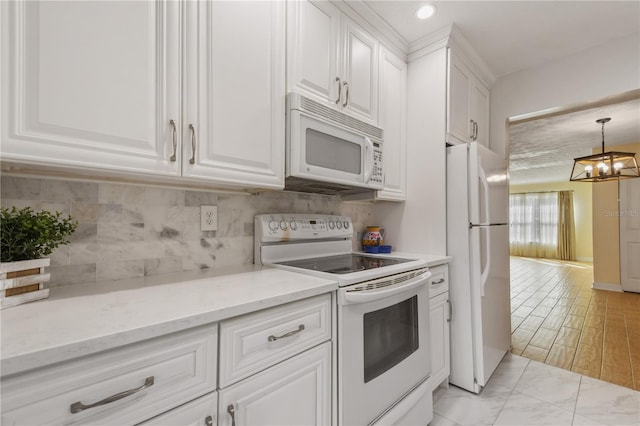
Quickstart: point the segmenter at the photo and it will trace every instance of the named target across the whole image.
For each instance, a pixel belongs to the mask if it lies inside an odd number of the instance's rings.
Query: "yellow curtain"
[[[558,196],[558,258],[564,260],[576,260],[576,253],[575,232],[574,217],[572,193],[568,191],[559,191]]]

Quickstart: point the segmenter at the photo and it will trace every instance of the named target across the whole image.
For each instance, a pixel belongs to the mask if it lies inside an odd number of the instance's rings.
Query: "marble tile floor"
[[[599,425],[640,425],[640,392],[526,358],[508,353],[502,361],[481,393],[477,395],[451,385],[448,389],[438,388],[434,393],[434,417],[429,426],[480,425],[509,425],[516,426],[535,425],[576,426]]]
[[[554,260],[511,257],[511,291],[512,353],[632,389],[640,390],[640,294],[635,293],[592,290],[593,274],[592,264],[583,262],[567,262]]]

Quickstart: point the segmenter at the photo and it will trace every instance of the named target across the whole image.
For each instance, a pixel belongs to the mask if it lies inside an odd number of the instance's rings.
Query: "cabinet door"
[[[139,424],[139,426],[212,426],[217,425],[217,392],[213,392],[156,417],[148,421]]]
[[[269,425],[292,426],[315,425],[327,425],[331,423],[331,342],[327,342],[318,346],[227,388],[220,391],[219,426]]]
[[[449,355],[450,351],[449,344],[449,311],[448,292],[430,299],[431,364],[431,375],[429,379],[433,390],[444,380],[449,376],[450,368],[450,362]]]
[[[471,142],[472,130],[470,112],[470,95],[473,76],[464,63],[449,49],[448,95],[447,128],[447,133],[452,136],[463,142]]]
[[[373,37],[352,21],[343,15],[344,51],[342,55],[343,59],[343,84],[341,105],[346,113],[369,123],[376,124],[377,120],[378,66],[378,43]]]
[[[172,175],[180,175],[180,153],[172,162],[173,144],[171,119],[180,127],[179,32],[179,4],[175,2],[130,1],[126,2],[97,1],[67,2],[37,1],[2,2],[2,159],[23,163]]]
[[[198,179],[214,180],[219,184],[232,186],[281,189],[284,185],[285,66],[285,2],[241,1],[187,2],[187,33],[185,71],[186,91],[185,108],[183,176]],[[191,43],[191,37],[198,38]],[[199,32],[193,33],[195,27]]]
[[[380,96],[378,120],[378,124],[384,131],[383,160],[385,183],[385,189],[377,193],[377,199],[392,200],[400,201],[405,200],[406,194],[406,90],[407,63],[395,56],[385,48],[381,46],[379,68],[379,90]]]
[[[336,81],[341,78],[338,67],[340,24],[340,13],[336,7],[325,1],[316,2],[304,0],[287,2],[287,24],[288,28],[287,41],[287,90],[299,92],[308,97],[334,108],[338,107],[341,81]]]
[[[475,80],[472,88],[471,99],[472,111],[471,118],[477,123],[476,136],[476,141],[489,149],[489,113],[490,103],[489,92],[483,84],[479,81]]]

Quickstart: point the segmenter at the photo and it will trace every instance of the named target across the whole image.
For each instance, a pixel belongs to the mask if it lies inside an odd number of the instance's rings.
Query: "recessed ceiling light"
[[[415,13],[418,18],[423,20],[428,18],[432,16],[435,12],[435,6],[431,5],[425,5],[418,9],[419,10]]]

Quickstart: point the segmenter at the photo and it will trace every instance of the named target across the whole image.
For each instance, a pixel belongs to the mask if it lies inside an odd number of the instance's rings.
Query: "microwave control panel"
[[[372,173],[370,178],[370,182],[374,182],[382,185],[384,184],[383,167],[383,156],[382,147],[380,143],[373,142],[374,149],[373,152],[373,162]]]

